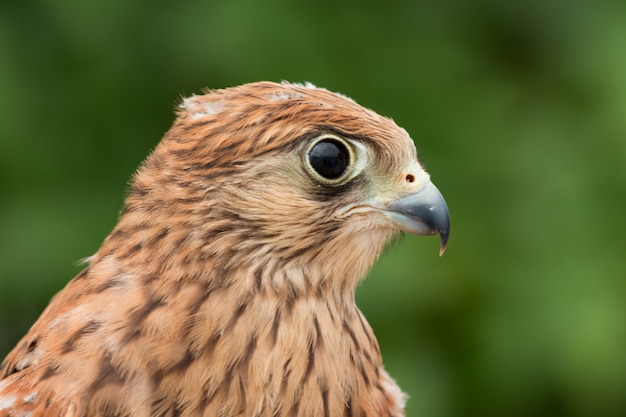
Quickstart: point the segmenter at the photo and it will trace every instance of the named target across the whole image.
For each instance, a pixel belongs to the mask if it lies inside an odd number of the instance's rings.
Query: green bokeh
[[[380,339],[387,368],[409,394],[409,417],[626,416],[626,3],[603,1],[458,1],[316,2],[270,1],[92,2],[0,1],[0,358],[10,349],[54,295],[79,269],[74,262],[93,253],[114,225],[129,176],[171,124],[173,105],[182,95],[259,80],[309,81],[353,97],[360,103],[394,119],[410,132],[438,187],[448,199],[453,225],[448,253],[438,259],[436,239],[408,237],[390,247],[359,290],[358,301]]]

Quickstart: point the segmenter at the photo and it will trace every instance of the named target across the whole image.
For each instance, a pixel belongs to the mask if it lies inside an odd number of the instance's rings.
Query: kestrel
[[[389,240],[403,231],[419,235],[439,234],[443,253],[449,236],[449,218],[446,203],[417,158],[414,143],[403,128],[346,97],[312,85],[260,82],[195,95],[181,101],[175,122],[132,179],[118,223],[82,271],[57,294],[34,325],[0,365],[0,417],[64,416],[69,417],[205,417],[404,416],[405,396],[384,369],[377,340],[355,303],[355,289]]]

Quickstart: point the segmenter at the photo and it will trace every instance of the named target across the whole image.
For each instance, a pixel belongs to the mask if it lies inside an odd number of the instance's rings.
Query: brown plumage
[[[134,176],[118,223],[86,267],[59,293],[0,366],[0,416],[134,416],[403,416],[404,395],[384,370],[375,335],[354,303],[355,288],[390,239],[402,230],[417,234],[440,234],[444,250],[450,228],[445,202],[418,162],[413,142],[402,128],[345,97],[308,85],[263,82],[195,95],[182,101],[175,123]]]

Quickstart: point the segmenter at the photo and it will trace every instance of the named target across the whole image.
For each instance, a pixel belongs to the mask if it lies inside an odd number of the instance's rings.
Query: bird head
[[[0,415],[140,415],[234,415],[283,416],[322,415],[403,416],[404,396],[383,368],[377,340],[354,302],[355,287],[392,237],[403,231],[420,235],[439,234],[443,253],[450,233],[447,204],[420,163],[411,137],[393,122],[343,96],[308,85],[263,83],[207,92],[182,100],[175,123],[134,176],[118,223],[84,270],[62,290],[0,367]]]
[[[347,97],[310,85],[262,82],[192,96],[181,101],[175,123],[134,177],[119,224],[109,238],[111,244],[118,238],[125,242],[127,258],[146,259],[138,254],[144,249],[174,270],[178,262],[205,263],[204,271],[229,271],[245,269],[254,272],[256,284],[266,281],[278,289],[287,282],[299,282],[301,286],[354,288],[391,238],[402,231],[419,235],[440,234],[440,253],[445,250],[449,233],[449,218],[445,201],[418,160],[414,144],[407,132],[389,119],[359,105]],[[320,277],[316,282],[309,282],[306,277]],[[133,235],[140,238],[133,244]]]

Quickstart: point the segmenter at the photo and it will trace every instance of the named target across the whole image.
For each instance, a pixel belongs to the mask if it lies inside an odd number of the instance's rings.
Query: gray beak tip
[[[449,235],[449,227],[448,230],[440,232],[440,246],[439,255],[441,258],[445,252],[447,247]]]
[[[417,192],[394,201],[387,206],[388,214],[394,221],[399,229],[417,235],[425,235],[440,234],[440,248],[439,255],[442,256],[446,250],[450,233],[450,223],[449,212],[445,200],[437,188],[430,181],[421,190]]]

